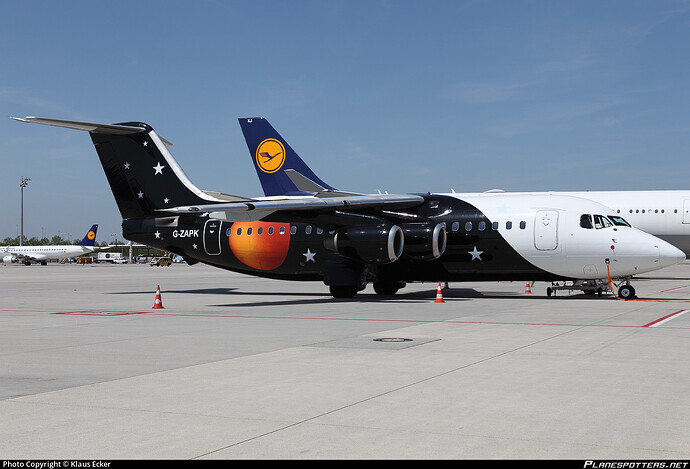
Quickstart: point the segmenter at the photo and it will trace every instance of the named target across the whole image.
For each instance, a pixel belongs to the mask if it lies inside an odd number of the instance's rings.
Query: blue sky
[[[363,192],[483,191],[494,188],[510,190],[595,190],[690,189],[686,170],[690,142],[690,2],[677,0],[639,1],[315,1],[50,1],[5,0],[0,5],[0,106],[5,116],[36,116],[107,123],[142,120],[175,145],[170,150],[190,178],[199,188],[246,196],[263,195],[236,119],[257,116],[266,117],[321,178],[339,189]],[[98,241],[121,239],[120,217],[88,133],[20,123],[0,118],[0,239],[19,234],[20,176],[32,178],[24,194],[24,236],[61,234],[80,239],[92,223],[99,223]]]

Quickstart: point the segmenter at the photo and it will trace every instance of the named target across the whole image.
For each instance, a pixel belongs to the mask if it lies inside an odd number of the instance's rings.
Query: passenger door
[[[221,252],[221,228],[222,222],[218,220],[207,220],[204,226],[204,234],[203,238],[204,248],[207,254],[212,255],[219,255]]]
[[[683,219],[682,223],[685,224],[690,224],[690,200],[684,200],[683,213]]]
[[[558,245],[558,212],[554,210],[541,210],[536,213],[534,233],[534,243],[537,250],[555,250]]]

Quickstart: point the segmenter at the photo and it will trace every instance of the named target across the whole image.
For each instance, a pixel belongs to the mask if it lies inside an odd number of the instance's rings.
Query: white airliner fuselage
[[[0,257],[4,263],[23,263],[28,265],[30,263],[40,263],[45,264],[48,260],[55,259],[62,259],[80,256],[81,255],[95,252],[101,248],[90,246],[68,245],[51,245],[47,246],[0,246]]]
[[[683,251],[686,256],[690,255],[690,191],[678,190],[669,190],[667,191],[609,191],[563,192],[562,195],[572,195],[601,203],[609,207],[637,228],[654,235],[674,245]]]
[[[600,203],[612,209],[618,215],[622,217],[634,227],[651,234],[672,244],[683,251],[686,255],[690,257],[690,191],[682,190],[649,190],[647,191],[573,191],[569,192],[551,191],[546,193],[553,194],[575,196]],[[502,191],[493,189],[492,193],[502,193]],[[545,194],[541,192],[532,194]]]

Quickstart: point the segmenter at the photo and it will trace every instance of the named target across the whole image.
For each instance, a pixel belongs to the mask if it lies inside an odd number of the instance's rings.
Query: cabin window
[[[295,235],[297,231],[297,227],[293,225],[292,227],[291,225],[290,233],[293,235]]]
[[[274,227],[272,226],[270,226],[268,230],[268,234],[271,235],[274,233]]]
[[[508,230],[512,229],[512,221],[507,221],[506,224],[506,229]]]
[[[317,234],[319,234],[319,235],[323,233],[323,230],[319,228],[317,228]]]
[[[231,227],[226,229],[226,236],[231,236],[232,234],[232,229]]]
[[[453,222],[452,225],[452,231],[458,231],[459,227],[459,222]]]
[[[257,232],[258,235],[262,235],[263,231],[263,227],[258,227]]]
[[[470,231],[472,230],[472,222],[469,222],[469,221],[465,223],[465,231],[469,232]]]
[[[479,231],[484,231],[486,228],[486,222],[482,221],[480,221],[478,227]]]
[[[246,233],[248,236],[252,234],[252,228],[250,227],[247,229],[247,233]]]
[[[526,227],[526,223],[525,221],[521,221],[519,225],[521,230],[524,230]]]
[[[310,225],[309,225],[305,228],[305,232],[307,235],[311,234],[312,230],[312,226]]]
[[[236,234],[239,236],[240,234],[241,236],[242,229],[243,228],[237,228]]]
[[[492,225],[492,230],[497,231],[499,227],[499,223],[497,222],[493,222]]]
[[[279,229],[279,234],[283,235],[285,232],[285,227],[283,226],[282,225]]]

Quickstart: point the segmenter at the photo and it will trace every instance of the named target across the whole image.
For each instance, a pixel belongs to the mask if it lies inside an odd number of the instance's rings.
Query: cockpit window
[[[596,229],[600,229],[609,227],[613,226],[613,223],[606,217],[602,215],[593,215],[594,223],[594,225]]]
[[[624,226],[631,227],[631,225],[621,217],[617,216],[610,216],[611,221],[617,226]]]
[[[597,215],[583,214],[580,218],[580,227],[587,229],[593,229],[591,228],[600,229],[616,226],[626,226],[630,227],[631,225],[620,216],[612,216],[608,217],[603,215]]]
[[[591,215],[587,214],[582,214],[580,220],[580,226],[583,228],[588,229],[592,229],[593,227],[591,219]]]

